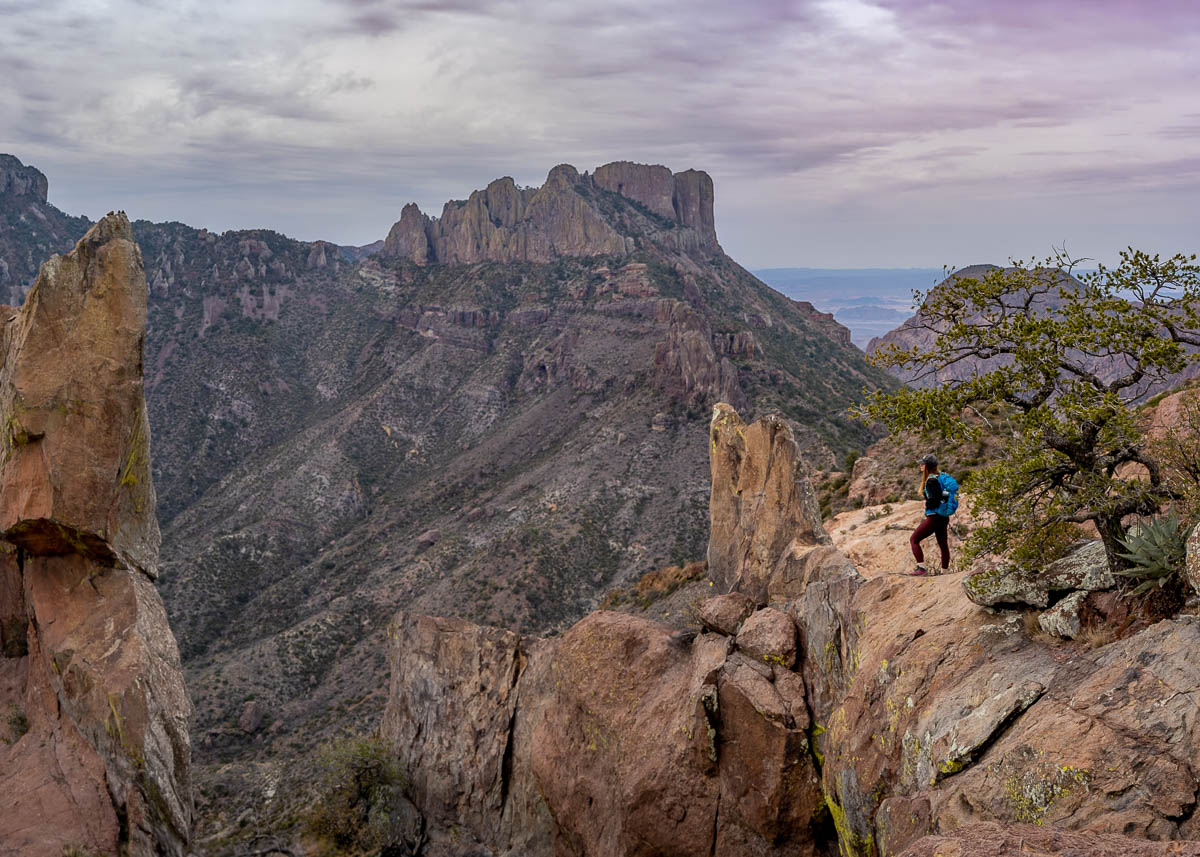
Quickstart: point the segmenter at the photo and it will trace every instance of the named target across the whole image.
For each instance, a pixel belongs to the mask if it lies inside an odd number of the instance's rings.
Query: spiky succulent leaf
[[[1186,554],[1187,531],[1181,529],[1180,521],[1175,512],[1153,519],[1131,529],[1126,540],[1121,542],[1127,551],[1118,555],[1132,564],[1130,568],[1119,570],[1117,574],[1143,582],[1131,592],[1136,596],[1146,591],[1156,582],[1161,588],[1182,567]]]

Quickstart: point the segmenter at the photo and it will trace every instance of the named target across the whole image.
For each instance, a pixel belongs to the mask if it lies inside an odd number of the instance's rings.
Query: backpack
[[[943,500],[936,510],[936,514],[948,517],[955,513],[959,504],[958,496],[959,486],[955,479],[947,473],[938,473],[938,481],[941,486]]]

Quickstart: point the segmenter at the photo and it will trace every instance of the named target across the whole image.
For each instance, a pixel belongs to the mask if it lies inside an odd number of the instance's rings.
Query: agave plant
[[[1185,561],[1188,530],[1183,528],[1177,515],[1173,511],[1167,515],[1159,517],[1130,529],[1127,539],[1121,542],[1128,552],[1117,554],[1132,563],[1132,567],[1120,570],[1115,573],[1141,582],[1132,592],[1133,596],[1143,593],[1156,586],[1164,587],[1182,567]]]

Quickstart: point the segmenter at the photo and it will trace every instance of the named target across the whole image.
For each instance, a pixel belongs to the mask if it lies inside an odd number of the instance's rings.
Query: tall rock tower
[[[69,847],[102,854],[183,855],[187,847],[192,813],[188,719],[191,713],[176,645],[155,585],[160,540],[150,465],[150,438],[143,389],[143,347],[147,314],[147,289],[142,259],[124,213],[105,216],[68,254],[47,261],[20,311],[0,306],[0,709],[7,711],[8,743],[0,745],[0,853],[60,857]]]

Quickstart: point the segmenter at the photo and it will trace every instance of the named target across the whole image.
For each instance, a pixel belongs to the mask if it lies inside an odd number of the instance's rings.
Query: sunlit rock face
[[[4,309],[0,348],[0,589],[0,704],[11,711],[9,743],[0,746],[0,852],[59,857],[68,849],[137,855],[184,854],[191,827],[190,749],[186,723],[191,712],[174,639],[154,583],[160,542],[149,456],[150,437],[143,391],[143,354],[147,292],[141,256],[125,214],[111,214],[96,224],[69,254],[48,260],[20,310]]]

